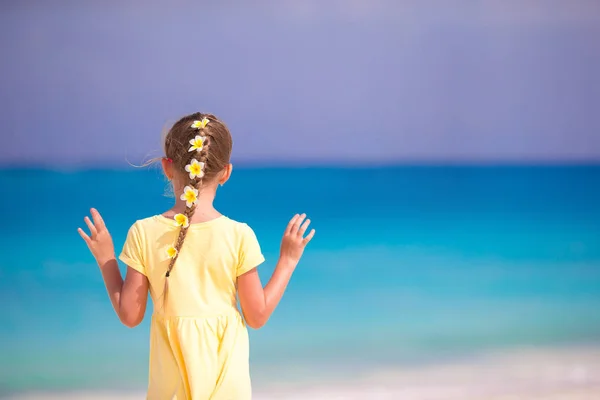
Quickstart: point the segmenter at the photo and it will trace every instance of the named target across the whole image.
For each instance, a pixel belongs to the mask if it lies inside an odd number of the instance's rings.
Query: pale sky
[[[147,154],[159,155],[161,133],[166,124],[187,113],[201,111],[217,114],[229,124],[234,138],[234,161],[258,163],[345,163],[362,164],[403,162],[600,161],[600,0],[512,0],[296,1],[219,2],[218,7],[202,1],[127,1],[87,2],[67,1],[45,2],[37,0],[0,4],[0,102],[3,127],[0,164],[67,165],[123,165],[126,160],[139,164]]]

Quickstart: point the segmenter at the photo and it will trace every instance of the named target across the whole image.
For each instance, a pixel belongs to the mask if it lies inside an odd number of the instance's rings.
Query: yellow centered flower
[[[185,200],[186,202],[187,207],[192,207],[192,205],[196,204],[198,199],[197,200],[198,194],[198,190],[193,188],[194,187],[186,186],[183,193],[180,197],[181,200]]]
[[[196,120],[192,123],[191,127],[195,129],[200,129],[205,128],[208,123],[211,122],[206,118],[204,118],[200,121]]]
[[[203,145],[205,140],[207,138],[202,136],[198,135],[195,138],[190,140],[189,142],[192,146],[189,148],[188,152],[191,152],[195,150],[199,152],[203,149]]]
[[[189,222],[188,217],[183,214],[177,214],[174,216],[175,222],[176,220],[177,225],[181,226],[184,228],[188,228],[189,226]]]
[[[201,178],[205,175],[204,174],[203,170],[205,164],[193,158],[190,163],[191,164],[186,165],[185,170],[190,173],[189,174],[190,179],[195,179],[196,177]]]
[[[175,250],[175,247],[171,246],[167,249],[167,253],[170,259],[171,258],[175,258],[178,252],[176,248]]]

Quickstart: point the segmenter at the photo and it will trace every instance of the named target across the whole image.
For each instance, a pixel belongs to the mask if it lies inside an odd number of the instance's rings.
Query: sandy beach
[[[254,398],[258,400],[273,400],[277,399],[298,400],[368,399],[445,400],[577,400],[600,399],[600,347],[558,349],[524,349],[492,354],[450,363],[413,367],[407,366],[365,371],[357,378],[335,378],[326,383],[317,383],[310,380],[255,385]],[[35,400],[74,399],[104,400],[115,399],[129,400],[146,398],[144,393],[121,393],[107,392],[99,393],[79,392],[75,393],[33,393],[16,395],[8,398],[15,400]]]

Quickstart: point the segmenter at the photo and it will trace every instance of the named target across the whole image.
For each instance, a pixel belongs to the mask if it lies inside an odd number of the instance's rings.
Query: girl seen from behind
[[[249,370],[249,343],[246,325],[258,329],[265,324],[281,299],[293,272],[315,231],[305,234],[310,222],[304,214],[294,216],[286,227],[281,244],[280,257],[268,284],[263,288],[256,268],[264,261],[258,241],[252,229],[246,224],[234,221],[219,213],[212,205],[217,188],[228,180],[232,171],[230,161],[232,139],[227,126],[214,115],[197,113],[183,117],[173,125],[165,139],[162,167],[177,197],[174,207],[162,214],[139,220],[131,227],[119,258],[127,265],[126,278],[122,279],[109,231],[97,210],[91,209],[92,219],[84,217],[90,233],[78,230],[99,265],[111,302],[121,322],[130,328],[138,325],[144,317],[149,289],[154,305],[150,335],[150,366],[147,398],[151,400],[184,399],[242,400],[251,398],[251,384]],[[243,320],[237,308],[237,298],[242,308]]]

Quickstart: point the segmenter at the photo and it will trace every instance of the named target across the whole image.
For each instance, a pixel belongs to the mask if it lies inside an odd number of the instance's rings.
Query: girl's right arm
[[[315,234],[314,228],[305,238],[304,234],[310,223],[309,219],[305,220],[306,214],[293,216],[286,229],[281,244],[280,257],[273,274],[265,287],[263,288],[256,268],[238,277],[238,293],[241,306],[247,325],[255,329],[262,327],[268,320],[281,299],[289,281],[303,253],[305,247]]]
[[[115,255],[114,248],[111,236],[100,214],[95,208],[91,210],[93,222],[85,216],[85,222],[90,230],[90,236],[80,228],[78,230],[97,262],[102,274],[108,294],[114,309],[122,323],[129,327],[136,327],[142,320],[146,310],[149,282],[145,275],[128,266],[126,277],[123,280]]]

